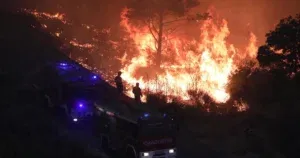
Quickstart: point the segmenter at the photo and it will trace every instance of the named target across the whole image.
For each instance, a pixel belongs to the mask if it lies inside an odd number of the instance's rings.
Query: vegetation
[[[275,66],[279,69],[284,69],[288,73],[294,72],[295,73],[299,71],[300,61],[300,13],[294,17],[290,16],[284,19],[282,19],[275,29],[266,34],[267,39],[266,44],[260,47],[258,55],[258,60],[262,66]]]

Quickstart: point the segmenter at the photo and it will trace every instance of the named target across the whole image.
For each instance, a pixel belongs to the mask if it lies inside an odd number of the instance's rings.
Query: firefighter
[[[119,95],[120,94],[124,93],[123,92],[123,86],[121,74],[123,73],[120,71],[119,71],[117,76],[115,77],[115,81]]]
[[[141,98],[142,94],[141,90],[139,86],[139,82],[138,84],[137,82],[135,87],[133,87],[133,91],[132,91],[135,97],[135,101],[138,103],[142,102],[141,101]]]

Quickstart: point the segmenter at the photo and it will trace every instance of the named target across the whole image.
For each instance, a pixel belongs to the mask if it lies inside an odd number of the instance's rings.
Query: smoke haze
[[[271,30],[279,21],[281,19],[290,15],[294,15],[300,12],[300,0],[201,0],[201,4],[198,8],[199,12],[205,12],[209,7],[213,6],[221,17],[227,19],[231,35],[229,40],[237,45],[243,44],[248,40],[250,32],[253,32],[258,38],[258,44],[263,44],[265,41],[265,34]],[[77,0],[12,0],[7,2],[1,7],[5,9],[18,8],[30,8],[37,9],[41,11],[58,12],[66,13],[69,18],[74,22],[92,24],[101,27],[111,27],[113,31],[119,31],[118,25],[120,20],[119,15],[122,8],[131,0],[91,0],[87,1]]]

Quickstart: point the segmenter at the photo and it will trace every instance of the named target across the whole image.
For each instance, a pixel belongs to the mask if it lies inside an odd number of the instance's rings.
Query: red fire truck
[[[101,126],[98,133],[101,133],[101,141],[102,147],[111,150],[117,151],[123,155],[130,158],[176,158],[176,141],[175,136],[176,132],[174,120],[170,117],[165,114],[161,114],[153,110],[149,110],[149,108],[142,108],[150,105],[141,104],[135,107],[131,105],[122,104],[120,103],[115,105],[120,109],[114,108],[111,103],[110,105],[103,103],[96,103],[95,106],[97,110],[97,114],[101,121]]]

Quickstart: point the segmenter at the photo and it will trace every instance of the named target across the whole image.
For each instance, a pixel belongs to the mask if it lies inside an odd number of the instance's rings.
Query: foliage
[[[265,44],[259,48],[258,57],[257,57],[259,61],[262,66],[270,66],[275,65],[280,68],[287,70],[287,72],[295,72],[299,71],[300,65],[300,13],[294,17],[290,16],[284,19],[280,20],[279,24],[277,25],[275,29],[266,34],[267,39]]]
[[[274,30],[269,32],[266,36],[267,37],[266,44],[259,48],[257,58],[261,66],[261,68],[255,70],[249,69],[244,69],[232,76],[229,88],[233,98],[241,98],[247,102],[250,107],[248,119],[251,120],[251,124],[256,126],[258,125],[266,127],[255,127],[263,130],[269,138],[265,141],[272,145],[273,150],[281,153],[287,157],[297,157],[298,153],[297,149],[295,147],[300,139],[297,133],[299,130],[296,125],[299,120],[297,117],[300,111],[298,95],[299,81],[299,62],[300,49],[299,44],[300,40],[300,15],[296,15],[295,17],[289,17],[281,20]],[[289,75],[293,73],[293,77]],[[252,135],[256,135],[255,131]]]

